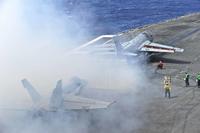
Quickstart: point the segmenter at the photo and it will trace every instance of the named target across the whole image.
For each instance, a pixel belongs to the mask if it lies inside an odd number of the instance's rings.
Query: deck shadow
[[[171,96],[170,99],[173,99],[179,97],[177,95],[175,96]]]
[[[150,62],[153,63],[157,62],[162,61],[165,63],[169,63],[178,64],[188,64],[192,63],[189,61],[176,59],[172,59],[158,56],[153,56],[150,58]]]

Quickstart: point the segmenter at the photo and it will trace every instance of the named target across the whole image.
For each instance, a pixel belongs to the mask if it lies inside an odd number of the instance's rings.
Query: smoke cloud
[[[91,132],[132,132],[134,128],[139,127],[143,124],[135,121],[140,120],[132,111],[137,108],[138,97],[139,88],[145,88],[140,84],[147,81],[143,72],[138,65],[130,66],[124,61],[113,59],[108,59],[91,56],[67,55],[66,53],[76,46],[90,37],[88,31],[84,28],[86,23],[81,21],[78,11],[72,11],[75,13],[67,14],[65,10],[61,6],[62,1],[44,0],[31,0],[27,1],[21,0],[2,0],[0,3],[0,74],[0,101],[1,105],[8,105],[13,108],[19,105],[25,107],[24,105],[30,106],[31,100],[26,91],[22,86],[20,80],[24,78],[29,79],[41,95],[50,95],[54,87],[57,80],[63,79],[66,84],[72,76],[77,76],[86,80],[89,88],[99,88],[104,89],[101,95],[92,90],[89,92],[95,92],[86,95],[89,97],[97,98],[107,101],[120,100],[110,109],[93,113],[85,113],[78,118],[76,113],[70,112],[66,114],[60,113],[54,115],[48,114],[48,118],[43,118],[33,119],[30,114],[25,113],[16,107],[16,111],[1,111],[0,120],[0,131],[7,133],[12,133],[19,132],[24,133],[47,132],[51,133],[58,132],[86,133]],[[123,92],[115,96],[111,93],[108,99],[104,97],[108,89]],[[93,15],[89,11],[88,14]]]

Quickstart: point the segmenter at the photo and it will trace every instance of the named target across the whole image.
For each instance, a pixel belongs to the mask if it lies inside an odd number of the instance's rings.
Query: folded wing
[[[53,91],[52,94],[50,101],[50,110],[69,110],[84,110],[99,109],[103,109],[108,108],[108,107],[111,103],[112,102],[107,102],[93,99],[89,98],[81,97],[82,96],[77,96],[76,93],[63,93],[62,82],[60,79],[57,83],[56,87]]]
[[[86,109],[84,110],[99,109],[104,109],[109,107],[112,103],[113,102],[107,102],[93,99],[89,98],[87,98],[79,96],[70,95],[66,95],[64,98],[64,102],[63,103],[64,105],[64,109],[69,110],[69,109],[74,110],[79,110]]]
[[[78,47],[71,51],[69,54],[85,54],[83,55],[87,54],[94,55],[92,54],[97,55],[110,56],[117,55],[115,47],[115,44],[113,42],[113,37],[116,35],[102,35],[98,37]]]
[[[158,43],[154,43],[149,41],[147,41],[145,42],[140,46],[142,47],[139,47],[139,51],[144,52],[148,52],[163,53],[169,53],[182,52],[185,50],[183,49],[171,46],[163,45]]]

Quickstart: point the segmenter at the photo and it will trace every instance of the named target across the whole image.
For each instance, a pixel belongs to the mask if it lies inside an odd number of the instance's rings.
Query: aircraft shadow
[[[178,64],[189,64],[192,62],[183,60],[173,59],[168,58],[157,56],[153,56],[151,57],[150,58],[150,62],[153,63],[157,62],[162,61],[165,63],[169,63]]]

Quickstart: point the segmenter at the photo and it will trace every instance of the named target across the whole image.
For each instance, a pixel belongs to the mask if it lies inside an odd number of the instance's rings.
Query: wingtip
[[[109,103],[108,108],[117,102],[118,101],[113,101]]]
[[[175,52],[180,52],[180,53],[184,52],[184,49],[180,48],[175,48],[175,50],[174,48]]]

